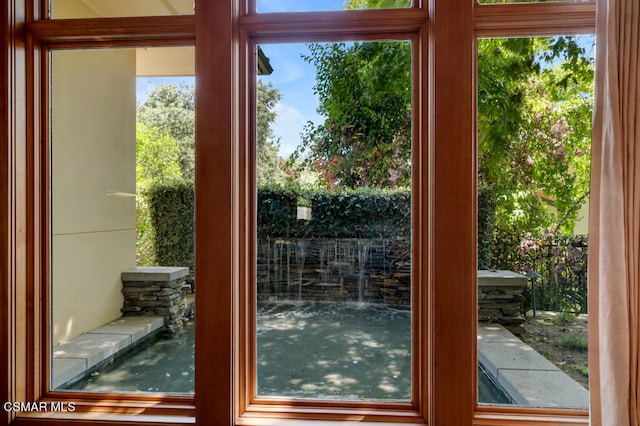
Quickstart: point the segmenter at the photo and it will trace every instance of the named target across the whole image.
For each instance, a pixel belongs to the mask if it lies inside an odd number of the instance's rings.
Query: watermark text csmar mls
[[[74,412],[76,408],[74,402],[50,401],[26,402],[16,402],[6,401],[3,405],[4,412]]]

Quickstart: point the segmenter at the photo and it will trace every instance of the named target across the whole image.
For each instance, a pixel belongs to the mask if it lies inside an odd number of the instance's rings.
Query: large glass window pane
[[[309,11],[319,11],[342,10],[374,9],[407,8],[412,6],[412,0],[316,0],[256,0],[257,12],[286,12]]]
[[[124,49],[58,50],[51,53],[51,336],[51,389],[62,390],[189,393],[194,391],[194,341],[193,337],[194,267],[193,179],[194,175],[194,61],[192,48],[169,48],[165,49]]]
[[[257,87],[257,287],[256,292],[257,396],[278,397],[359,400],[411,400],[411,171],[412,159],[411,116],[412,112],[411,43],[404,41],[261,46],[273,69],[272,75],[259,77]]]
[[[527,406],[588,408],[589,400],[587,330],[588,326],[587,295],[588,212],[590,171],[591,121],[593,104],[594,36],[484,39],[478,41],[478,315],[479,403],[512,404]]]
[[[195,0],[49,0],[50,15],[53,19],[76,18],[126,17],[143,16],[189,15],[194,14],[195,4]]]

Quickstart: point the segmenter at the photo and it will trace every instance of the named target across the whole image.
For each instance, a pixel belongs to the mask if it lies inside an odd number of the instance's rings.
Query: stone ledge
[[[478,324],[478,360],[485,368],[509,394],[516,404],[527,406],[573,408],[589,408],[589,391],[584,388],[536,351],[498,324]]]
[[[123,272],[121,274],[121,281],[142,282],[167,282],[176,280],[185,277],[189,274],[189,267],[171,267],[149,266],[137,267],[129,271]]]
[[[120,352],[129,348],[136,343],[153,332],[162,328],[164,323],[163,317],[144,316],[146,317],[123,317],[88,332],[53,348],[51,387],[55,389],[81,378],[90,370],[113,358]]]
[[[498,270],[494,271],[486,270],[478,270],[478,285],[481,286],[498,287],[503,286],[526,287],[528,279],[526,276],[507,270]]]

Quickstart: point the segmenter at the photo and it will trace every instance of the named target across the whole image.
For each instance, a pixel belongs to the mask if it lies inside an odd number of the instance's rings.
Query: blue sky
[[[315,11],[338,10],[342,10],[343,0],[257,0],[257,12],[271,12],[294,11]]]
[[[313,93],[313,87],[315,80],[315,68],[301,59],[301,54],[309,52],[305,44],[261,45],[265,54],[269,58],[274,71],[271,76],[259,76],[266,83],[271,82],[273,86],[279,90],[282,96],[281,100],[276,109],[278,115],[273,128],[276,137],[280,139],[280,155],[286,157],[294,151],[300,140],[300,134],[306,121],[311,121],[317,124],[322,122],[321,117],[315,112],[318,104],[317,98]],[[305,11],[312,10],[316,11],[341,10],[343,5],[343,0],[257,0],[257,11],[262,12]],[[137,82],[137,98],[139,103],[143,101],[146,93],[162,83],[170,83],[179,84],[183,82],[194,85],[194,77],[182,77],[158,78],[140,77]]]
[[[300,134],[306,122],[311,121],[318,125],[323,121],[316,111],[318,104],[317,98],[312,91],[315,83],[315,69],[300,57],[304,54],[308,54],[307,44],[266,44],[261,46],[265,54],[269,59],[274,70],[271,75],[258,77],[265,83],[270,83],[281,92],[282,97],[276,108],[277,118],[272,128],[276,137],[280,140],[280,155],[286,157],[294,151],[300,141]],[[259,12],[271,12],[312,10],[336,10],[342,8],[343,0],[257,0],[257,6]],[[194,77],[178,77],[156,78],[140,77],[138,81],[137,88],[138,102],[142,101],[145,95],[156,86],[165,82],[177,84],[184,82],[193,86],[194,82]],[[591,47],[593,38],[588,36],[582,38],[582,44],[586,47]]]
[[[278,44],[276,45],[261,45],[262,49],[269,59],[274,70],[271,75],[257,77],[266,83],[270,83],[279,90],[282,96],[280,101],[276,108],[277,118],[272,127],[275,135],[280,141],[280,155],[286,157],[294,151],[300,140],[300,134],[306,122],[311,121],[317,124],[322,122],[321,118],[316,112],[318,104],[317,98],[313,93],[313,86],[315,82],[315,68],[301,59],[301,54],[307,54],[308,50],[305,44]],[[194,77],[139,77],[137,81],[137,97],[138,103],[143,102],[148,93],[161,84],[166,83],[178,84],[185,83],[193,87],[195,81]]]
[[[300,133],[307,120],[318,124],[323,121],[316,111],[318,104],[317,98],[313,93],[313,87],[315,80],[315,68],[301,59],[301,54],[307,54],[308,50],[305,44],[280,44],[278,45],[261,45],[262,49],[271,62],[274,71],[272,75],[259,77],[265,82],[270,82],[282,93],[282,98],[277,108],[278,117],[273,127],[274,132],[280,139],[281,147],[280,154],[287,157],[296,147],[300,140]],[[317,11],[342,10],[344,1],[340,0],[257,0],[257,11],[262,13],[292,11]]]
[[[287,157],[296,147],[300,140],[300,133],[308,120],[318,124],[323,121],[316,111],[318,104],[317,96],[312,92],[315,81],[315,68],[301,59],[301,54],[307,54],[308,50],[305,44],[279,44],[277,45],[262,45],[263,52],[269,58],[274,71],[270,76],[260,76],[259,79],[266,83],[270,83],[281,92],[282,97],[276,108],[277,118],[273,126],[274,133],[280,140],[281,145],[280,154]]]

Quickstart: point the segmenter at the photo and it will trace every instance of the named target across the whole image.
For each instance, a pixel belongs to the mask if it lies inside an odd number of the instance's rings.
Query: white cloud
[[[305,70],[304,70],[300,60],[281,59],[279,62],[280,68],[276,71],[278,72],[274,71],[272,78],[273,84],[277,86],[297,81],[305,76]]]
[[[277,113],[277,117],[272,126],[273,131],[276,137],[280,139],[280,155],[283,157],[288,157],[300,143],[300,135],[307,120],[299,110],[289,105],[282,103],[278,103],[275,108],[275,112]]]

